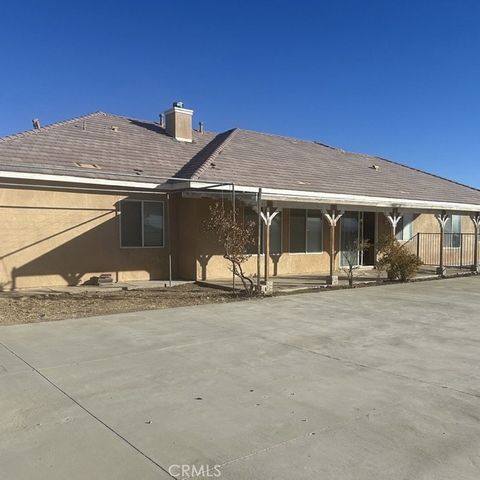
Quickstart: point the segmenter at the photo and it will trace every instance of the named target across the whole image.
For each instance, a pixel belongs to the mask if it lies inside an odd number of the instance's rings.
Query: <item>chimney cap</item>
[[[184,103],[181,101],[177,101],[173,102],[173,107],[184,108]]]

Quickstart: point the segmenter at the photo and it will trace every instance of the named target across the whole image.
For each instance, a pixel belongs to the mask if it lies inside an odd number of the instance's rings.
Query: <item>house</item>
[[[32,130],[0,139],[0,287],[6,289],[79,284],[104,273],[112,274],[114,281],[157,279],[218,279],[232,276],[219,246],[203,227],[211,202],[222,202],[230,208],[233,201],[238,215],[259,223],[259,213],[271,218],[268,262],[270,275],[328,273],[330,282],[335,283],[335,273],[342,265],[345,252],[355,240],[368,239],[373,242],[390,230],[428,262],[438,266],[441,275],[448,264],[478,269],[478,229],[480,221],[480,190],[378,157],[347,152],[324,144],[234,128],[218,134],[192,128],[193,111],[176,102],[156,123],[99,112],[43,127],[36,120]],[[252,245],[252,254],[246,270],[253,274],[264,273],[264,256]],[[358,255],[358,264],[367,267],[375,266],[376,252],[373,246]]]

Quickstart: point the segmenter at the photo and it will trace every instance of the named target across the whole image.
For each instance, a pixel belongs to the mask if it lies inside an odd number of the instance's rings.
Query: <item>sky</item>
[[[352,151],[378,155],[480,188],[480,2],[466,0],[344,1],[128,0],[37,1],[3,0],[0,5],[0,136],[31,129],[31,120],[37,116],[43,125],[99,110],[153,121],[176,100],[195,111],[193,122],[204,121],[207,130],[220,131],[238,127],[317,141]]]

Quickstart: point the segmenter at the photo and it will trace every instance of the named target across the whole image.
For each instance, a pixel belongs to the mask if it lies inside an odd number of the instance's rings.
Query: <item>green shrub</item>
[[[385,270],[389,280],[399,280],[404,282],[414,277],[418,269],[423,263],[418,256],[407,251],[392,234],[389,234],[380,241],[378,249],[379,258],[377,262],[377,267],[381,270]]]

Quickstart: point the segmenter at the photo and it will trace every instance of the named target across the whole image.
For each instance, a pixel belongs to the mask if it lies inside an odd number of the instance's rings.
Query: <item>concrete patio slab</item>
[[[324,273],[311,273],[313,274],[289,275],[274,275],[270,278],[273,283],[274,292],[279,293],[287,293],[329,288],[332,288],[328,283],[328,276]],[[387,276],[385,271],[380,271],[371,267],[362,267],[354,270],[354,286],[374,285],[387,280]],[[228,291],[232,290],[232,279],[221,278],[212,280],[196,282],[204,286],[223,289]],[[437,267],[431,266],[421,266],[415,276],[415,280],[429,280],[438,278],[436,271]],[[446,271],[445,277],[454,278],[461,276],[471,276],[472,274],[470,267],[458,268],[460,267],[448,267]],[[338,286],[343,287],[348,287],[348,275],[341,270],[335,273],[338,277]],[[237,280],[237,289],[240,287]]]
[[[468,278],[298,295],[224,305],[211,305],[0,328],[0,470],[9,478],[41,479],[88,478],[182,478],[177,467],[166,473],[172,465],[220,466],[221,479],[426,479],[477,479],[480,474],[480,405],[478,312],[480,308],[480,277]]]

